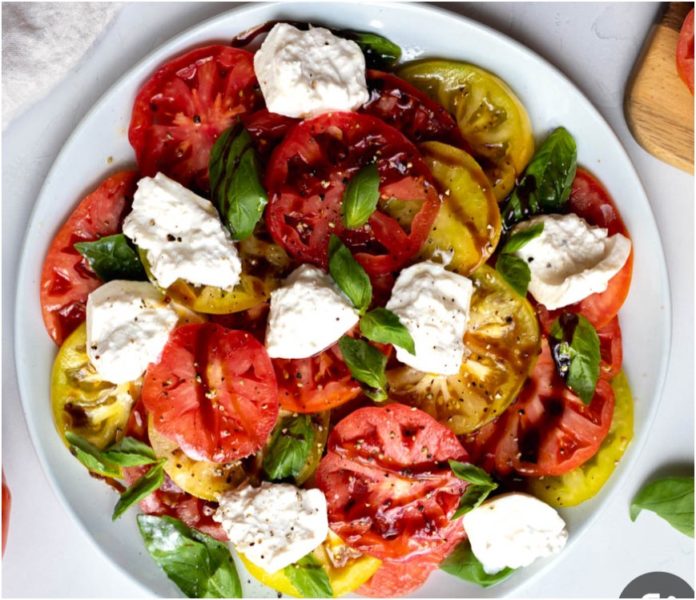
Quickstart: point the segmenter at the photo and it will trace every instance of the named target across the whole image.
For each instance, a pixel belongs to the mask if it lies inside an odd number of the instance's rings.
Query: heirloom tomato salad
[[[619,311],[630,288],[633,257],[631,239],[612,197],[592,173],[578,164],[574,134],[563,127],[536,132],[519,97],[499,76],[467,62],[435,58],[403,63],[399,46],[378,34],[272,21],[221,44],[204,45],[172,57],[144,80],[134,100],[128,134],[136,166],[103,176],[58,229],[44,260],[40,293],[45,329],[59,347],[52,373],[51,402],[57,431],[73,456],[114,490],[114,520],[136,516],[144,546],[166,575],[189,597],[241,597],[240,568],[280,594],[301,597],[404,596],[418,589],[436,569],[486,588],[536,561],[561,551],[569,534],[557,508],[569,509],[596,495],[632,440],[632,397],[623,369]]]

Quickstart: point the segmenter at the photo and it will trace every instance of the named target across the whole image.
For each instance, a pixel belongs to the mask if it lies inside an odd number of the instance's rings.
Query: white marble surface
[[[565,72],[594,103],[622,140],[639,173],[648,194],[664,243],[671,284],[674,325],[671,359],[660,412],[628,485],[610,501],[591,529],[545,577],[535,579],[518,592],[525,597],[617,597],[630,580],[648,571],[667,570],[694,584],[693,541],[676,532],[652,514],[643,514],[635,524],[628,519],[628,502],[643,480],[668,467],[670,472],[686,472],[693,463],[694,382],[693,378],[694,178],[657,160],[640,148],[629,134],[622,109],[625,83],[659,6],[653,3],[569,4],[484,3],[480,4],[446,4],[446,8],[481,21],[521,41]],[[34,199],[60,147],[91,105],[130,67],[170,37],[235,5],[223,3],[140,4],[127,4],[87,58],[49,96],[10,125],[3,135],[2,212],[3,325],[2,432],[3,466],[13,494],[12,516],[7,551],[2,563],[2,592],[4,597],[140,597],[148,593],[110,565],[61,507],[42,471],[30,441],[17,392],[12,329],[17,260]]]

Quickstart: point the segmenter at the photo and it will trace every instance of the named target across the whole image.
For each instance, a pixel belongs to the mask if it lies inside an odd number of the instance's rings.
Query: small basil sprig
[[[229,548],[224,544],[201,532],[188,527],[178,520],[168,516],[138,515],[137,523],[149,554],[186,596],[192,598],[242,598],[242,587]]]
[[[268,200],[267,194],[261,183],[258,159],[252,144],[252,138],[238,120],[232,127],[227,130],[218,138],[211,151],[209,167],[209,175],[212,198],[221,215],[223,222],[235,240],[243,240],[250,236],[261,217]]]
[[[86,259],[91,268],[102,281],[106,282],[117,279],[140,281],[147,279],[145,271],[137,252],[130,244],[127,238],[122,234],[109,235],[90,242],[79,242],[74,244],[75,249]]]
[[[630,518],[634,522],[642,510],[650,510],[667,521],[674,528],[688,536],[694,538],[694,476],[688,477],[669,477],[653,481],[644,486],[633,499],[630,509]]]
[[[469,541],[465,540],[459,544],[449,556],[440,564],[440,568],[447,573],[466,581],[473,583],[483,588],[487,588],[497,584],[508,578],[515,570],[508,567],[494,574],[488,574],[484,569],[482,564],[474,554],[471,548]]]
[[[472,464],[449,460],[449,464],[452,471],[456,477],[468,483],[464,493],[460,500],[459,506],[452,518],[455,519],[460,517],[481,505],[491,492],[495,490],[498,486],[486,471]]]
[[[294,563],[284,568],[283,574],[288,578],[295,589],[300,593],[301,597],[308,598],[320,598],[333,597],[334,593],[326,571],[313,554],[309,554]]]
[[[544,223],[536,223],[531,226],[516,232],[510,236],[508,240],[502,248],[500,253],[496,261],[496,269],[506,281],[516,292],[522,296],[526,296],[529,283],[531,279],[531,272],[527,262],[514,254],[532,240],[537,237],[542,233],[544,227]]]
[[[112,514],[112,520],[115,520],[122,516],[128,508],[147,497],[164,484],[164,471],[163,469],[164,459],[163,459],[153,466],[143,475],[121,494]]]
[[[339,339],[338,344],[345,362],[354,378],[363,384],[363,391],[371,398],[376,401],[384,401],[387,397],[387,381],[385,371],[387,358],[384,354],[364,340],[354,339],[348,336],[344,336]]]
[[[329,270],[330,274],[338,286],[350,300],[361,315],[365,313],[372,300],[372,287],[369,277],[362,266],[356,261],[349,250],[336,235],[332,234],[329,243]]]
[[[401,322],[396,314],[385,308],[377,308],[363,315],[360,321],[360,329],[363,336],[372,341],[380,343],[389,343],[402,347],[410,353],[415,355],[415,345],[412,337],[408,330]]]
[[[376,209],[380,194],[379,189],[380,179],[377,167],[374,163],[364,167],[351,177],[346,186],[343,193],[341,208],[342,218],[346,227],[350,229],[357,229],[365,224]]]
[[[506,229],[530,216],[541,213],[558,212],[567,202],[575,176],[577,163],[577,148],[574,138],[565,128],[559,127],[552,132],[541,145],[528,165],[520,182],[509,198],[502,212],[503,221]]]
[[[272,434],[263,459],[263,469],[270,480],[275,481],[296,477],[306,464],[315,440],[315,436],[310,417],[306,415],[299,415],[295,417],[285,418],[277,425]]]
[[[348,30],[341,30],[336,32],[336,35],[355,41],[360,47],[365,57],[367,68],[385,70],[390,68],[401,58],[401,49],[398,45],[386,38],[378,34],[369,32],[359,32]]]
[[[589,405],[594,395],[600,372],[600,363],[601,359],[599,338],[596,331],[592,325],[585,317],[571,313],[564,313],[552,324],[550,343],[552,355],[558,372],[565,380],[569,388],[580,397],[584,404]]]

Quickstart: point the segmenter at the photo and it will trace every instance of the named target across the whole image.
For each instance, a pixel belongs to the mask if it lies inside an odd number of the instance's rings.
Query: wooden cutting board
[[[670,3],[659,21],[652,29],[643,51],[636,64],[628,86],[625,101],[625,111],[628,125],[639,144],[654,156],[687,172],[694,173],[694,97],[679,77],[676,67],[676,47],[683,19],[694,3]]]

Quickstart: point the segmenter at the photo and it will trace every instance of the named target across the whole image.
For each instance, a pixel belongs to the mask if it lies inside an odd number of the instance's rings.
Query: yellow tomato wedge
[[[351,551],[336,534],[330,531],[326,541],[316,548],[313,553],[326,571],[335,597],[343,596],[356,590],[366,582],[377,570],[382,563],[379,559],[365,555],[355,557],[345,556]],[[292,584],[282,569],[274,573],[269,573],[251,562],[243,554],[238,555],[250,574],[263,584],[281,593],[295,597],[301,597],[301,595]],[[334,566],[344,562],[343,566]]]
[[[486,70],[463,62],[440,60],[424,60],[405,65],[397,71],[398,75],[425,92],[443,105],[456,119],[462,136],[471,147],[475,157],[481,163],[493,187],[493,191],[498,201],[502,201],[511,192],[516,180],[532,157],[534,145],[530,120],[524,106],[505,82]]]
[[[609,433],[602,443],[596,455],[579,467],[561,476],[529,479],[530,492],[542,500],[555,507],[568,507],[577,505],[595,496],[610,477],[633,437],[633,397],[625,374],[622,370],[611,382],[615,395],[615,406]]]

